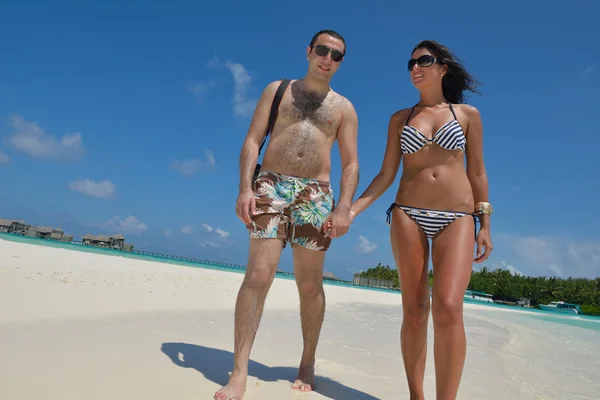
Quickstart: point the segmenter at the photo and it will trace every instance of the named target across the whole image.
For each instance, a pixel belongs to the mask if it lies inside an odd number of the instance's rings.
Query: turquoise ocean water
[[[83,245],[76,243],[61,242],[4,233],[0,233],[0,239],[16,242],[78,251],[113,256],[117,256],[154,262],[166,263],[183,266],[241,273],[245,272],[243,266],[222,263],[211,261],[196,260],[188,258],[167,255],[156,253],[148,254],[132,253],[116,250]],[[575,316],[557,314],[537,309],[519,308],[519,310],[527,312],[531,318],[577,327],[594,330],[600,332],[600,317],[587,316],[583,315]],[[323,284],[336,286],[349,287],[359,290],[381,291],[400,294],[399,290],[394,290],[355,285],[350,282],[325,280]],[[493,309],[508,309],[515,310],[514,306],[491,303],[485,303],[465,298],[465,302],[478,304]],[[294,280],[294,275],[278,271],[275,278]]]

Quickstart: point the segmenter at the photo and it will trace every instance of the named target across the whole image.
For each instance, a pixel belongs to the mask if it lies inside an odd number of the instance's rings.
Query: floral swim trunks
[[[283,248],[289,242],[315,251],[327,251],[331,243],[331,239],[325,230],[324,223],[336,206],[333,193],[330,183],[308,178],[300,178],[272,172],[260,172],[253,187],[256,200],[256,213],[252,217],[252,223],[247,225],[251,238],[276,238],[283,239]]]

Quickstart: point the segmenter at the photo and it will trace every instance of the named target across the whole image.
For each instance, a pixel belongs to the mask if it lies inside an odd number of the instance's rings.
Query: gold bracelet
[[[491,216],[493,212],[493,208],[491,204],[488,202],[477,202],[475,205],[475,211],[480,213],[489,215]]]

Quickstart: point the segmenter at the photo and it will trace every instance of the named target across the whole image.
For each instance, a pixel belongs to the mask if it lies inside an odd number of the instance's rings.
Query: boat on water
[[[494,303],[493,298],[492,300],[493,295],[483,292],[471,290],[466,290],[464,297],[465,300],[472,301],[488,303]]]
[[[554,301],[549,304],[544,305],[540,304],[539,307],[543,310],[557,313],[568,314],[572,314],[576,315],[581,314],[580,306],[576,304],[566,303],[562,301]]]

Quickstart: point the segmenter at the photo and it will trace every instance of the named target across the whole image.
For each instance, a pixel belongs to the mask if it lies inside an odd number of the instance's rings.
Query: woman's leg
[[[401,350],[408,382],[411,400],[424,400],[423,387],[427,342],[427,329],[430,306],[428,277],[429,243],[425,235],[416,222],[409,217],[402,209],[396,207],[392,213],[392,219],[390,235],[392,249],[398,271],[401,288],[403,316],[401,331]]]
[[[432,295],[432,314],[434,326],[434,350],[437,400],[455,400],[462,375],[466,351],[466,340],[463,319],[463,297],[469,283],[471,274],[474,254],[474,219],[468,215],[455,220],[450,224],[432,240],[432,256],[434,275],[434,279]]]

